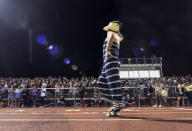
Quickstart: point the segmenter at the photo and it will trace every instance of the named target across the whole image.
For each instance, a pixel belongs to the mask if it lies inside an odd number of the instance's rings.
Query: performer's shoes
[[[116,117],[120,116],[116,113],[112,111],[110,112],[108,112],[106,116],[109,117]]]
[[[108,117],[116,117],[120,115],[118,113],[122,110],[120,109],[124,109],[126,107],[124,103],[122,102],[116,103],[118,102],[115,102],[114,101],[113,106],[109,111],[107,114]]]
[[[106,116],[111,117],[115,117],[119,116],[118,112],[119,113],[121,109],[120,107],[115,107],[114,109],[114,106],[111,110],[111,111],[108,112]]]

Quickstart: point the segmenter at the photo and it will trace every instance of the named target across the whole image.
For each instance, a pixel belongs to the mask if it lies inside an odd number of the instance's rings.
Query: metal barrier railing
[[[46,94],[45,96],[42,100],[42,96],[40,94],[42,88],[38,88],[38,96],[35,96],[34,93],[34,89],[32,88],[25,88],[28,89],[24,92],[23,90],[21,97],[21,106],[26,107],[36,107],[41,106],[48,107],[50,106],[55,107],[60,106],[60,104],[63,106],[71,106],[76,107],[81,106],[80,101],[81,103],[81,96],[79,92],[79,88],[45,88],[46,92],[45,90]],[[133,97],[137,95],[139,96],[139,101],[138,106],[146,105],[144,104],[146,103],[141,101],[148,99],[147,98],[148,92],[147,87],[136,87],[138,88],[132,87],[122,87],[123,96],[127,95],[125,94],[130,94],[131,97]],[[95,97],[97,94],[95,93],[95,89],[97,88],[91,87],[87,88],[84,89],[86,90],[85,92],[84,99],[83,99],[87,105],[88,106],[97,106],[95,102]],[[174,99],[176,100],[177,93],[176,91],[176,87],[171,86],[166,88],[168,88],[168,99]],[[7,107],[8,93],[6,90],[3,92],[1,92],[1,101],[5,103],[5,104]],[[104,102],[102,105],[103,106],[108,106],[111,104],[109,103]],[[153,87],[153,96],[155,96],[155,90]],[[133,92],[137,89],[137,93]],[[24,94],[27,93],[27,96]],[[62,105],[62,100],[63,100],[63,104]]]

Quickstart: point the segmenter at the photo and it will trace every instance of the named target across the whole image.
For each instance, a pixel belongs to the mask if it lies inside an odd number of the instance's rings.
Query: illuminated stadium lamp
[[[137,71],[129,71],[129,78],[139,78],[139,72]]]
[[[70,64],[70,62],[71,62],[69,58],[65,58],[67,59],[64,59],[64,63],[66,64]]]
[[[121,79],[128,78],[128,71],[121,71],[119,72],[120,76]]]
[[[146,71],[144,70],[142,71],[143,70],[139,71],[139,74],[140,78],[149,78],[149,71],[148,70]]]
[[[150,70],[149,73],[150,73],[150,77],[155,78],[160,78],[160,71],[158,70]]]
[[[38,44],[42,45],[46,44],[47,40],[46,36],[42,34],[41,34],[37,36],[36,40]]]

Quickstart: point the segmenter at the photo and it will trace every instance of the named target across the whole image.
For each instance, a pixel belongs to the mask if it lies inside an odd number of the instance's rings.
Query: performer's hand
[[[111,52],[107,52],[105,58],[104,62],[107,61],[109,56],[112,56]]]

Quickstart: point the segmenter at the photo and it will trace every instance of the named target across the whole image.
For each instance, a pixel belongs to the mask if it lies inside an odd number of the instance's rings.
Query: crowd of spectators
[[[0,99],[1,101],[6,98],[7,98],[7,107],[18,107],[22,106],[27,107],[32,106],[36,107],[37,106],[42,106],[46,104],[45,101],[46,97],[53,98],[58,97],[57,101],[61,101],[63,98],[65,94],[69,94],[74,95],[84,87],[88,88],[93,87],[94,83],[92,83],[96,80],[94,77],[90,77],[72,78],[69,79],[65,77],[45,77],[25,78],[14,78],[11,77],[7,78],[0,78]],[[63,90],[67,88],[69,89],[67,90]],[[22,104],[21,102],[22,99]]]
[[[13,77],[5,78],[0,78],[0,102],[4,103],[6,107],[44,107],[50,103],[47,102],[52,100],[55,106],[65,106],[66,104],[65,98],[71,97],[72,98],[76,98],[79,94],[79,102],[81,106],[86,106],[86,103],[83,98],[90,94],[90,96],[96,100],[92,102],[95,104],[99,104],[101,100],[100,99],[99,91],[96,87],[96,82],[97,78],[93,77],[88,77],[82,76],[84,77],[78,78],[54,77],[46,77],[24,78],[11,78]],[[127,107],[128,106],[140,106],[142,98],[145,98],[145,105],[152,106],[169,106],[167,101],[167,97],[172,97],[176,98],[176,105],[179,106],[181,105],[184,106],[186,102],[184,101],[186,96],[188,99],[189,105],[192,105],[192,78],[189,74],[188,76],[178,77],[174,76],[170,77],[164,77],[160,79],[142,79],[126,80],[122,80],[121,84],[123,93],[123,99]]]
[[[178,77],[176,76],[168,77],[164,77],[160,79],[144,79],[126,80],[121,82],[121,86],[127,88],[123,88],[126,93],[124,94],[128,94],[134,98],[135,106],[138,106],[141,98],[143,97],[147,97],[146,103],[144,103],[150,106],[154,106],[157,107],[157,106],[161,107],[162,105],[164,106],[168,106],[167,99],[167,97],[177,98],[176,106],[180,106],[180,101],[182,101],[182,106],[186,105],[185,104],[184,99],[185,99],[185,95],[188,99],[188,105],[192,105],[192,79],[191,75],[187,75],[187,76]],[[128,89],[130,88],[134,88],[132,90]]]

